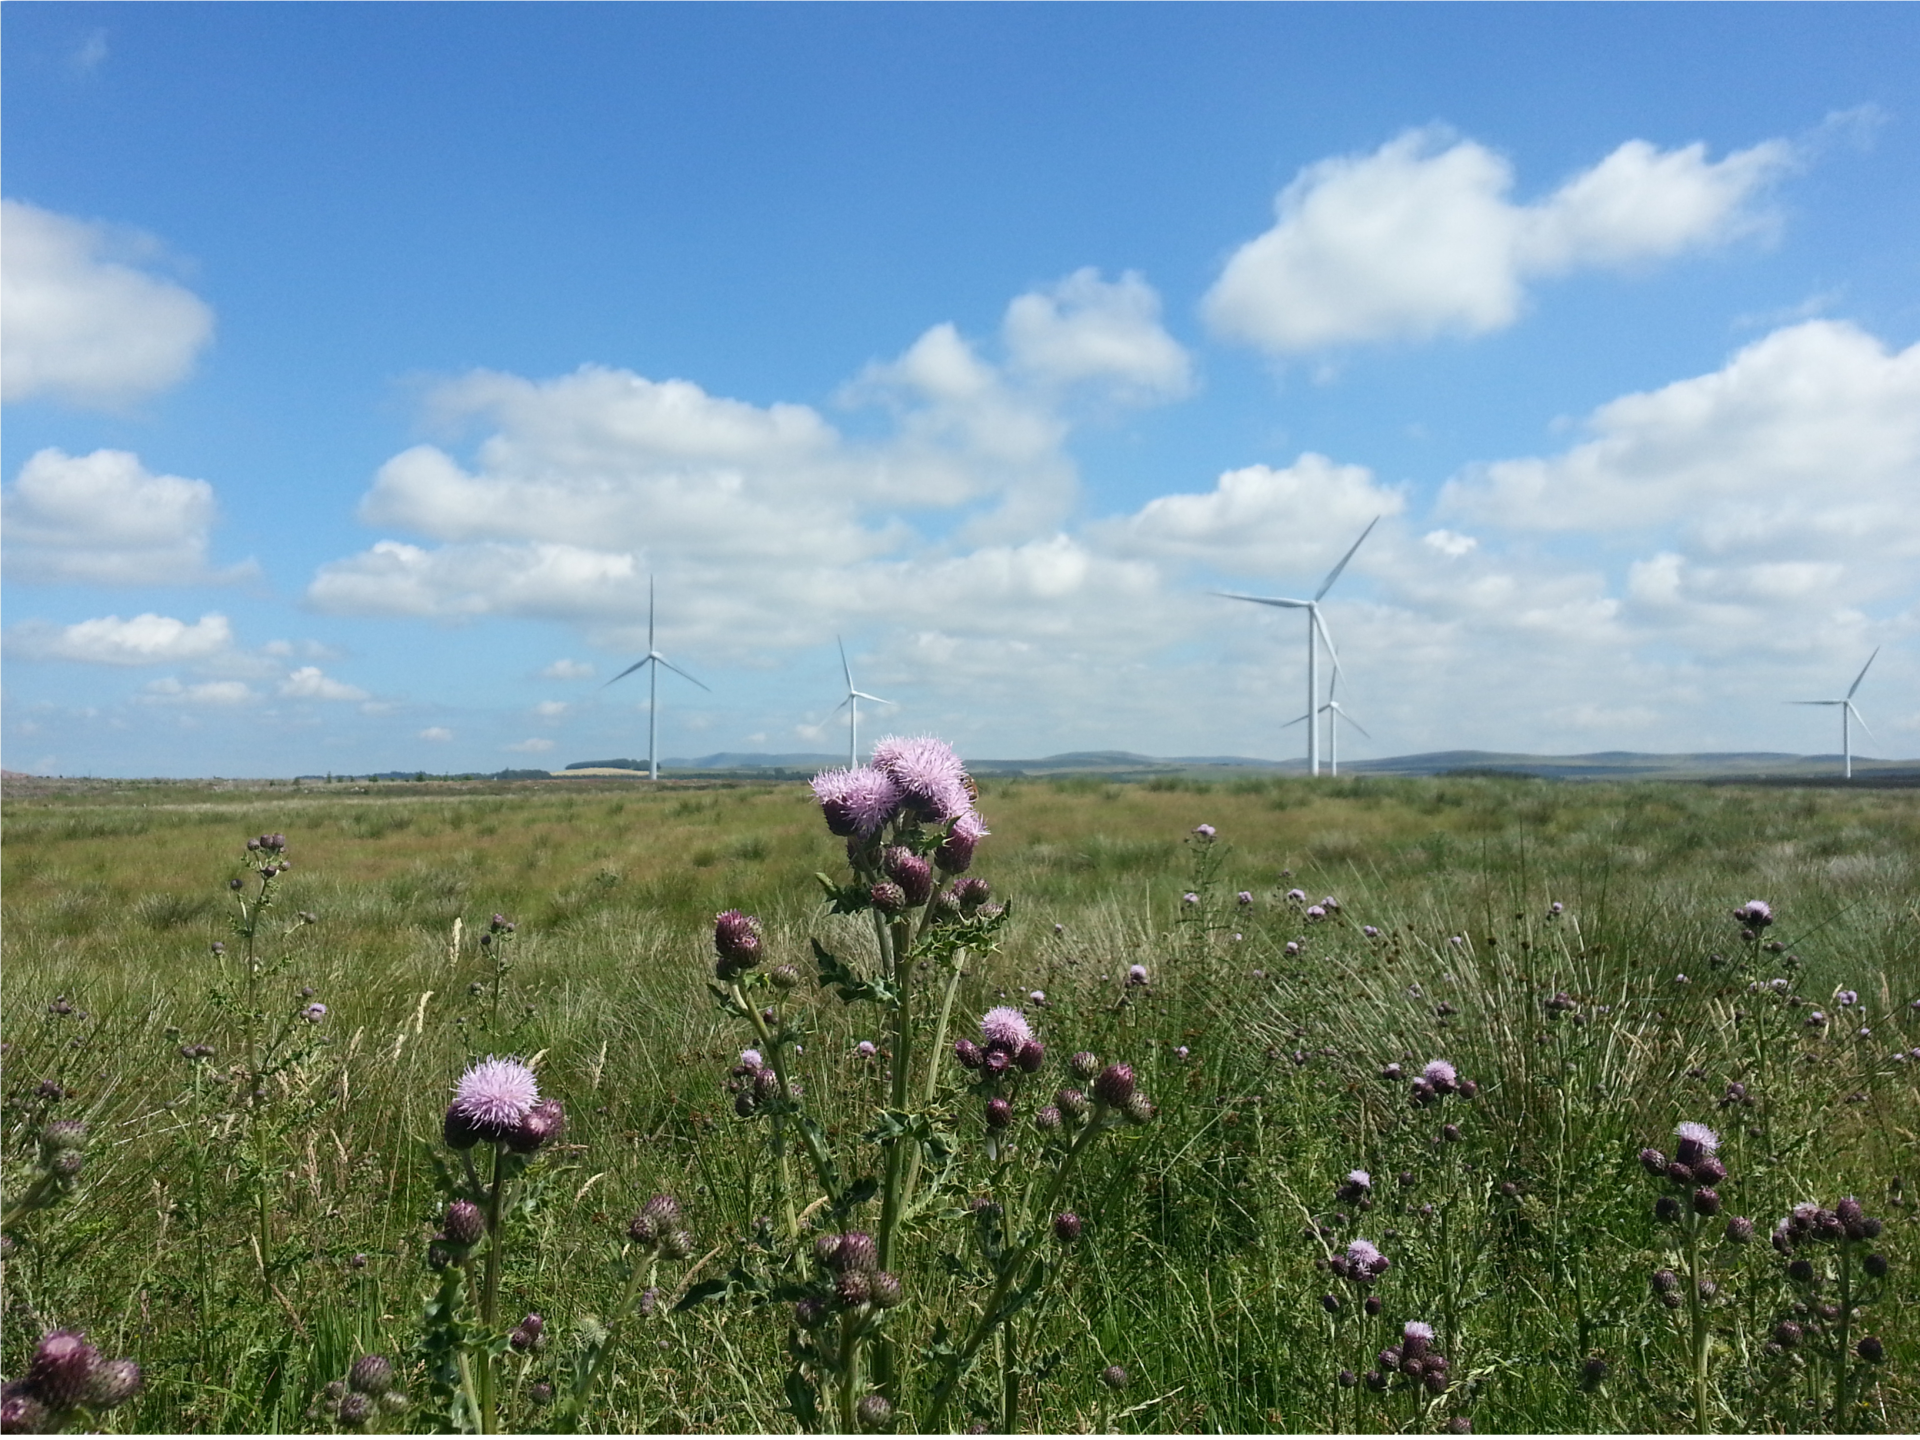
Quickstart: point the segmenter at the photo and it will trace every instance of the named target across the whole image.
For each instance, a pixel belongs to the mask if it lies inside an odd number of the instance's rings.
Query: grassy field
[[[1712,1424],[1739,1429],[1920,1429],[1920,1050],[1920,891],[1920,796],[1908,793],[1476,779],[1115,783],[987,780],[979,804],[993,830],[974,867],[1013,908],[997,953],[974,959],[960,993],[963,1014],[1021,1003],[1057,1058],[1082,1047],[1132,1063],[1160,1114],[1089,1155],[1070,1192],[1087,1232],[1024,1318],[1021,1413],[1039,1430],[1293,1430],[1666,1431],[1692,1428],[1698,1397],[1684,1310],[1666,1310],[1648,1277],[1675,1260],[1637,1153],[1691,1119],[1721,1130],[1726,1213],[1753,1217],[1754,1243],[1714,1245],[1706,1372]],[[846,869],[804,785],[581,782],[255,786],[10,781],[4,808],[5,1163],[9,1202],[33,1181],[40,1130],[57,1115],[91,1122],[86,1171],[65,1201],[9,1224],[3,1370],[17,1376],[44,1329],[69,1324],[145,1367],[145,1391],[102,1421],[118,1430],[326,1430],[313,1397],[364,1350],[409,1363],[434,1282],[422,1260],[439,1217],[440,1121],[452,1082],[477,1054],[538,1056],[542,1090],[566,1102],[568,1133],[528,1174],[503,1287],[509,1310],[542,1312],[557,1356],[617,1307],[626,1219],[657,1189],[686,1204],[704,1279],[723,1271],[771,1209],[763,1130],[734,1118],[722,1082],[748,1036],[708,995],[713,914],[734,906],[761,917],[770,954],[811,972],[809,934],[858,951],[859,926],[824,916],[814,872]],[[787,1309],[727,1300],[634,1321],[583,1425],[608,1430],[786,1430]],[[271,1174],[238,1152],[226,1073],[238,1050],[232,892],[248,835],[283,831],[294,867],[279,884],[262,1008],[286,1017],[316,999],[329,1007],[278,1084]],[[1814,1345],[1768,1350],[1779,1320],[1816,1322],[1832,1291],[1796,1288],[1765,1236],[1794,1203],[1848,1195],[1880,1219],[1889,1270],[1848,1323],[1884,1344],[1841,1414]],[[885,1090],[884,1065],[854,1055],[876,1021],[806,984],[800,1077],[828,1125],[850,1141]],[[908,1236],[899,1329],[912,1346],[966,1305],[965,1259],[938,1215]],[[1452,1348],[1447,1393],[1423,1401],[1339,1384],[1343,1368],[1364,1374],[1399,1319],[1431,1320]],[[1457,1143],[1380,1071],[1439,1057],[1479,1083],[1476,1100],[1446,1102]],[[1362,1234],[1393,1257],[1377,1321],[1326,1270],[1326,1256]],[[1756,896],[1772,904],[1779,951],[1742,941],[1729,911]],[[510,1427],[542,1427],[527,1392],[549,1361],[511,1361]],[[998,1416],[1000,1376],[979,1373],[956,1424]],[[1307,920],[1291,888],[1340,901],[1328,920]],[[517,924],[511,945],[477,944],[495,912]],[[1335,1189],[1357,1167],[1375,1180],[1363,1206]]]

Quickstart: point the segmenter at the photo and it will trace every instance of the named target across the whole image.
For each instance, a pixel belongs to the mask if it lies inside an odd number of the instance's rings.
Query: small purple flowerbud
[[[362,1394],[376,1397],[386,1392],[391,1386],[393,1375],[392,1365],[385,1357],[377,1354],[359,1356],[349,1371],[348,1382],[350,1389]]]
[[[1639,1153],[1640,1162],[1649,1174],[1656,1177],[1661,1177],[1665,1175],[1667,1162],[1666,1158],[1659,1150],[1650,1147],[1642,1149]]]
[[[849,1270],[838,1275],[835,1281],[835,1293],[838,1303],[845,1308],[850,1309],[870,1303],[873,1294],[872,1277],[867,1271]]]
[[[1111,1107],[1124,1106],[1135,1090],[1135,1078],[1132,1067],[1124,1063],[1114,1063],[1103,1070],[1093,1083],[1093,1095],[1101,1103]]]
[[[1682,1212],[1681,1205],[1677,1198],[1671,1195],[1663,1195],[1656,1201],[1653,1214],[1659,1222],[1671,1224],[1678,1221]]]
[[[1716,1185],[1725,1179],[1727,1174],[1726,1166],[1714,1156],[1708,1155],[1691,1167],[1695,1180],[1704,1185]]]
[[[51,1152],[83,1150],[87,1141],[88,1125],[83,1121],[68,1119],[52,1121],[44,1129],[41,1139],[42,1147]]]
[[[1062,1127],[1063,1122],[1060,1110],[1055,1105],[1047,1105],[1040,1108],[1035,1114],[1033,1123],[1038,1130],[1047,1133],[1059,1131]]]
[[[1784,1349],[1793,1349],[1798,1347],[1803,1337],[1802,1326],[1791,1320],[1783,1320],[1774,1328],[1774,1339]]]
[[[375,1407],[374,1397],[354,1390],[339,1400],[335,1414],[343,1425],[356,1426],[364,1424],[372,1417]]]
[[[963,911],[971,913],[987,902],[991,894],[991,888],[987,881],[978,877],[967,877],[956,882],[952,888],[953,895]]]
[[[897,1275],[886,1271],[876,1271],[871,1276],[872,1288],[871,1303],[882,1310],[896,1307],[904,1300],[904,1290]]]
[[[1056,1239],[1065,1244],[1071,1244],[1080,1240],[1083,1229],[1083,1222],[1076,1213],[1069,1211],[1060,1213],[1054,1217],[1052,1229]]]
[[[1383,1306],[1379,1296],[1368,1295],[1363,1302],[1363,1308],[1368,1317],[1376,1317],[1382,1312]]]
[[[1003,1097],[996,1096],[988,1100],[985,1109],[985,1122],[988,1128],[996,1130],[1004,1129],[1011,1124],[1013,1113],[1011,1103]]]
[[[1326,1311],[1331,1314],[1337,1314],[1341,1308],[1342,1302],[1338,1296],[1328,1292],[1321,1297],[1321,1304]]]
[[[1380,1072],[1381,1079],[1391,1082],[1400,1081],[1403,1077],[1403,1071],[1401,1065],[1396,1062],[1389,1062]]]
[[[1127,1388],[1129,1377],[1127,1371],[1119,1365],[1110,1365],[1103,1370],[1100,1377],[1103,1384],[1109,1389],[1117,1392]]]
[[[1127,981],[1128,986],[1145,986],[1149,984],[1149,976],[1146,967],[1140,964],[1134,964],[1129,966]]]
[[[762,943],[757,920],[735,909],[722,912],[716,916],[713,937],[715,951],[721,965],[735,971],[752,968],[759,962]]]
[[[1878,1337],[1868,1335],[1861,1338],[1856,1348],[1858,1354],[1861,1359],[1870,1363],[1880,1363],[1884,1358],[1884,1344]]]
[[[447,1207],[443,1220],[443,1234],[449,1243],[464,1248],[476,1245],[485,1234],[485,1218],[478,1205],[470,1201],[456,1200]]]
[[[114,1408],[124,1403],[140,1390],[144,1381],[141,1367],[131,1358],[102,1359],[94,1367],[90,1375],[85,1402],[88,1408],[98,1411]]]
[[[70,1410],[83,1402],[92,1370],[99,1359],[97,1349],[87,1342],[83,1333],[75,1330],[56,1330],[43,1337],[31,1358],[25,1379],[30,1392],[54,1411]]]
[[[1609,1363],[1602,1357],[1595,1356],[1587,1359],[1584,1364],[1582,1373],[1583,1383],[1591,1388],[1605,1382],[1610,1372]]]
[[[563,1107],[557,1099],[547,1098],[535,1103],[517,1129],[508,1138],[509,1147],[517,1153],[531,1154],[560,1136],[566,1127]]]
[[[883,866],[887,876],[900,887],[907,907],[915,907],[925,904],[931,896],[933,889],[932,868],[927,861],[903,847],[893,847],[887,851]]]
[[[1889,1272],[1889,1261],[1884,1254],[1876,1252],[1867,1255],[1863,1261],[1863,1267],[1869,1276],[1876,1279],[1884,1278]]]
[[[1804,1258],[1796,1258],[1788,1264],[1787,1270],[1788,1276],[1798,1284],[1811,1284],[1815,1278],[1815,1270],[1810,1261]]]
[[[1462,1133],[1457,1125],[1448,1122],[1441,1127],[1441,1138],[1447,1143],[1457,1143],[1462,1137]]]
[[[1091,1052],[1085,1050],[1074,1053],[1069,1062],[1069,1069],[1075,1078],[1084,1082],[1093,1079],[1100,1069],[1097,1057]]]
[[[1724,1236],[1728,1242],[1739,1245],[1748,1244],[1752,1240],[1755,1228],[1750,1218],[1736,1215],[1728,1220]]]
[[[871,1272],[878,1268],[878,1250],[873,1235],[863,1231],[850,1231],[841,1235],[831,1263],[832,1268],[843,1273],[856,1271]]]
[[[1449,1434],[1463,1435],[1473,1433],[1473,1425],[1469,1416],[1457,1415],[1450,1418],[1447,1423],[1446,1430]],[[1430,1384],[1429,1389],[1434,1389]]]
[[[863,1396],[856,1407],[857,1420],[863,1430],[876,1431],[883,1429],[892,1421],[893,1407],[885,1396],[875,1393]]]
[[[1834,1208],[1834,1213],[1843,1227],[1856,1226],[1864,1217],[1864,1210],[1856,1198],[1849,1196],[1840,1200]]]
[[[963,1037],[954,1042],[954,1054],[957,1061],[966,1069],[979,1069],[984,1059],[980,1046],[971,1039]]]
[[[1675,1185],[1686,1186],[1693,1184],[1695,1179],[1692,1168],[1677,1159],[1668,1163],[1666,1174],[1666,1178]]]
[[[1353,1388],[1358,1382],[1358,1376],[1350,1369],[1342,1369],[1339,1373],[1338,1382],[1342,1388]]]
[[[874,908],[885,915],[893,915],[904,911],[908,904],[906,891],[897,882],[883,881],[870,886],[869,897]]]
[[[10,1385],[4,1398],[0,1398],[0,1434],[27,1434],[44,1433],[49,1429],[53,1418],[45,1405],[32,1395],[23,1390],[16,1390]]]
[[[1479,1087],[1475,1080],[1468,1079],[1459,1082],[1458,1092],[1463,1099],[1471,1101],[1477,1098]]]
[[[997,1045],[988,1049],[983,1056],[982,1069],[989,1077],[998,1078],[1004,1075],[1012,1066],[1012,1054],[1006,1049]]]
[[[1692,1207],[1696,1213],[1705,1217],[1717,1216],[1721,1208],[1721,1198],[1716,1190],[1706,1187],[1694,1190],[1692,1198]]]
[[[1055,1104],[1062,1113],[1075,1119],[1082,1119],[1090,1112],[1091,1105],[1087,1098],[1081,1091],[1071,1088],[1064,1088],[1056,1092]]]
[[[1030,1038],[1021,1043],[1015,1054],[1015,1062],[1021,1071],[1028,1074],[1036,1073],[1044,1066],[1045,1052],[1044,1044],[1036,1038]]]
[[[828,1317],[829,1309],[825,1302],[812,1298],[799,1301],[794,1308],[794,1322],[801,1330],[811,1330],[816,1328]]]
[[[552,1403],[554,1396],[554,1390],[552,1384],[545,1382],[536,1382],[528,1387],[528,1400],[537,1408],[544,1408]]]

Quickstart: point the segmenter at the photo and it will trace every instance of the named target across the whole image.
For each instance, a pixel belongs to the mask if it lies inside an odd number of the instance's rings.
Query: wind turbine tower
[[[847,707],[849,711],[849,769],[858,768],[857,746],[858,701],[864,699],[887,706],[895,703],[856,689],[842,641],[836,637],[840,652],[847,689],[846,697],[836,709]]]
[[[1851,780],[1850,720],[1858,720],[1871,739],[1871,732],[1853,704],[1853,698],[1877,654],[1877,646],[1844,696],[1836,699],[1792,701],[1786,703],[1802,705],[1835,706],[1840,708],[1842,721],[1843,759],[1844,777]]]
[[[655,625],[654,580],[649,576],[649,650],[645,657],[605,683],[609,686],[643,668],[649,668],[649,733],[648,760],[649,780],[658,780],[657,737],[658,704],[657,697],[657,684],[660,667],[665,667],[710,693],[710,688],[667,660],[655,647]]]
[[[1320,739],[1318,719],[1322,707],[1318,687],[1319,645],[1324,641],[1337,676],[1339,668],[1331,637],[1321,612],[1320,603],[1381,517],[1376,516],[1328,575],[1311,599],[1264,597],[1219,592],[1223,597],[1275,607],[1305,610],[1307,615],[1307,694],[1306,717],[1309,721],[1307,762],[1309,774],[1317,777],[1320,773]]]

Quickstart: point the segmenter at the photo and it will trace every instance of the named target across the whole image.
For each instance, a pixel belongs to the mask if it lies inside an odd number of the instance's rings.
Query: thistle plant
[[[61,1329],[50,1332],[38,1342],[24,1376],[0,1385],[0,1433],[58,1433],[77,1425],[90,1429],[95,1417],[128,1401],[142,1386],[142,1369],[133,1359],[106,1359],[79,1330]]]
[[[976,789],[953,750],[939,740],[889,738],[875,746],[872,765],[822,773],[812,784],[829,831],[844,840],[850,877],[819,876],[830,914],[865,918],[874,938],[868,956],[855,959],[812,941],[817,981],[845,1003],[879,1010],[888,1069],[885,1096],[860,1140],[878,1148],[879,1175],[861,1175],[862,1151],[833,1144],[790,1070],[808,1033],[792,965],[771,964],[756,920],[733,910],[714,922],[715,995],[724,1010],[750,1026],[753,1040],[728,1078],[737,1116],[766,1126],[778,1230],[772,1270],[749,1255],[724,1280],[697,1287],[683,1305],[729,1289],[791,1304],[789,1401],[804,1429],[939,1428],[989,1343],[1000,1358],[997,1415],[1005,1429],[1017,1428],[1023,1367],[1015,1316],[1039,1300],[1058,1253],[1079,1238],[1081,1221],[1060,1205],[1077,1162],[1100,1134],[1154,1114],[1128,1066],[1076,1055],[1069,1084],[1044,1105],[1047,1046],[1021,1010],[1005,1005],[986,1012],[978,1032],[948,1041],[968,958],[990,951],[1008,913],[985,880],[968,874],[987,829],[975,807]],[[972,1274],[983,1294],[968,1320],[938,1323],[925,1346],[904,1346],[896,1317],[911,1298],[908,1239],[942,1221],[961,1221],[971,1232]],[[902,1357],[912,1353],[929,1362],[917,1384]],[[804,1187],[791,1164],[795,1144],[807,1160]],[[856,1213],[877,1200],[878,1216],[863,1224]],[[963,1184],[974,1190],[970,1204],[955,1204]]]
[[[368,1353],[356,1359],[345,1378],[329,1382],[322,1390],[318,1400],[308,1413],[310,1418],[326,1418],[344,1430],[381,1432],[394,1428],[389,1417],[405,1414],[411,1403],[391,1362],[383,1355]]]
[[[1713,1313],[1720,1298],[1720,1284],[1711,1271],[1711,1240],[1716,1235],[1737,1245],[1751,1238],[1752,1225],[1738,1217],[1722,1220],[1723,1200],[1719,1189],[1728,1179],[1727,1167],[1718,1159],[1719,1135],[1704,1124],[1688,1120],[1675,1127],[1676,1149],[1672,1158],[1649,1146],[1638,1155],[1644,1170],[1665,1188],[1653,1206],[1654,1219],[1671,1232],[1670,1248],[1680,1254],[1685,1276],[1664,1267],[1654,1272],[1650,1289],[1660,1305],[1674,1316],[1692,1389],[1692,1418],[1696,1434],[1713,1430],[1709,1382]]]
[[[8,1196],[0,1216],[0,1227],[9,1231],[31,1213],[52,1208],[73,1191],[84,1169],[89,1128],[87,1121],[72,1119],[55,1119],[47,1122],[40,1132],[35,1177],[18,1196]]]
[[[1872,1244],[1882,1233],[1882,1221],[1866,1214],[1857,1198],[1845,1197],[1830,1210],[1810,1201],[1798,1205],[1777,1224],[1770,1238],[1797,1296],[1793,1317],[1781,1321],[1774,1330],[1774,1343],[1786,1351],[1805,1350],[1814,1362],[1825,1366],[1831,1376],[1832,1426],[1837,1432],[1856,1428],[1860,1380],[1884,1359],[1884,1344],[1875,1335],[1857,1335],[1856,1322],[1862,1309],[1882,1296],[1891,1264]]]
[[[558,1099],[541,1097],[534,1072],[516,1059],[489,1056],[463,1073],[443,1122],[443,1139],[461,1159],[463,1181],[448,1177],[453,1198],[444,1211],[442,1228],[428,1252],[428,1264],[442,1276],[437,1294],[427,1307],[422,1349],[434,1390],[455,1427],[497,1434],[503,1358],[514,1346],[500,1324],[500,1284],[507,1242],[507,1188],[564,1129],[564,1111]]]

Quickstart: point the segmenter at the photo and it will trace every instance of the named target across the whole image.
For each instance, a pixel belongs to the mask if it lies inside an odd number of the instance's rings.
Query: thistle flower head
[[[1732,913],[1734,919],[1748,929],[1757,930],[1765,928],[1773,923],[1773,915],[1769,905],[1765,902],[1758,900],[1751,900],[1744,905],[1736,909]]]
[[[842,768],[829,770],[815,777],[811,784],[831,834],[864,840],[871,836],[898,812],[904,798],[901,788],[888,774],[869,765],[852,769]]]
[[[1419,1321],[1407,1321],[1403,1327],[1402,1336],[1402,1356],[1418,1359],[1426,1354],[1435,1335],[1431,1325]]]
[[[884,1395],[874,1393],[863,1396],[856,1406],[856,1415],[859,1423],[864,1430],[877,1431],[889,1424],[892,1418],[893,1406]]]
[[[1144,986],[1150,983],[1147,968],[1141,964],[1134,964],[1129,966],[1127,982],[1130,986]]]
[[[86,1122],[72,1119],[64,1119],[51,1122],[44,1129],[41,1139],[42,1147],[51,1152],[83,1150],[86,1146],[88,1129]]]
[[[557,1099],[546,1098],[535,1102],[521,1123],[508,1138],[508,1144],[516,1153],[531,1154],[559,1137],[566,1127],[563,1107]]]
[[[963,763],[947,743],[932,736],[915,737],[888,737],[875,744],[872,767],[886,775],[898,788],[902,803],[924,820],[939,822],[954,819],[971,809],[972,797]]]
[[[747,969],[758,963],[762,944],[757,919],[731,908],[716,915],[713,937],[715,951],[722,964],[734,969]]]
[[[934,852],[934,862],[943,873],[958,874],[965,872],[971,865],[978,842],[990,834],[984,822],[976,812],[970,809],[954,820],[947,836]]]
[[[1101,1372],[1101,1381],[1109,1389],[1117,1392],[1126,1388],[1129,1378],[1127,1371],[1119,1365],[1110,1365]]]
[[[957,1061],[967,1069],[979,1069],[983,1059],[980,1046],[969,1038],[961,1037],[954,1042],[954,1054]]]
[[[1444,1094],[1457,1087],[1457,1074],[1454,1066],[1446,1060],[1437,1059],[1428,1062],[1422,1069],[1422,1077],[1438,1093]]]
[[[1103,1070],[1093,1083],[1093,1094],[1098,1101],[1111,1107],[1123,1107],[1134,1093],[1135,1077],[1131,1066],[1123,1063],[1116,1063]]]
[[[980,1030],[987,1045],[1003,1048],[1010,1052],[1017,1052],[1021,1046],[1033,1038],[1031,1029],[1021,1010],[1011,1006],[998,1006],[989,1010],[980,1020]]]
[[[43,1337],[31,1358],[25,1379],[29,1393],[56,1412],[71,1409],[84,1402],[92,1372],[100,1357],[81,1331],[74,1330],[56,1330]]]
[[[360,1357],[354,1363],[349,1373],[348,1382],[350,1389],[366,1395],[377,1397],[384,1394],[391,1386],[393,1375],[392,1365],[385,1357],[378,1354],[367,1354]]]
[[[506,1140],[518,1130],[540,1098],[536,1078],[529,1068],[516,1059],[489,1057],[469,1068],[456,1085],[454,1101],[447,1116],[450,1141],[456,1116],[465,1130],[480,1141],[495,1142]]]
[[[985,1109],[985,1121],[988,1128],[996,1130],[1005,1128],[1011,1124],[1013,1113],[1011,1103],[1004,1097],[997,1096],[988,1100]]]
[[[457,1200],[448,1205],[443,1220],[443,1232],[447,1241],[462,1247],[470,1247],[478,1243],[485,1233],[485,1219],[478,1205],[468,1200]]]
[[[96,1411],[114,1408],[131,1398],[143,1385],[143,1376],[140,1365],[130,1358],[98,1360],[90,1374],[85,1402],[87,1407]]]
[[[1677,1126],[1674,1133],[1678,1141],[1675,1159],[1681,1164],[1691,1166],[1717,1151],[1719,1140],[1717,1133],[1700,1122],[1686,1121]]]
[[[892,847],[887,852],[882,864],[890,880],[899,886],[909,907],[916,907],[926,903],[931,896],[933,888],[932,868],[928,861],[903,847]]]
[[[1054,1218],[1052,1227],[1055,1238],[1064,1244],[1070,1244],[1078,1241],[1083,1233],[1083,1222],[1076,1213],[1069,1211],[1057,1214]]]

